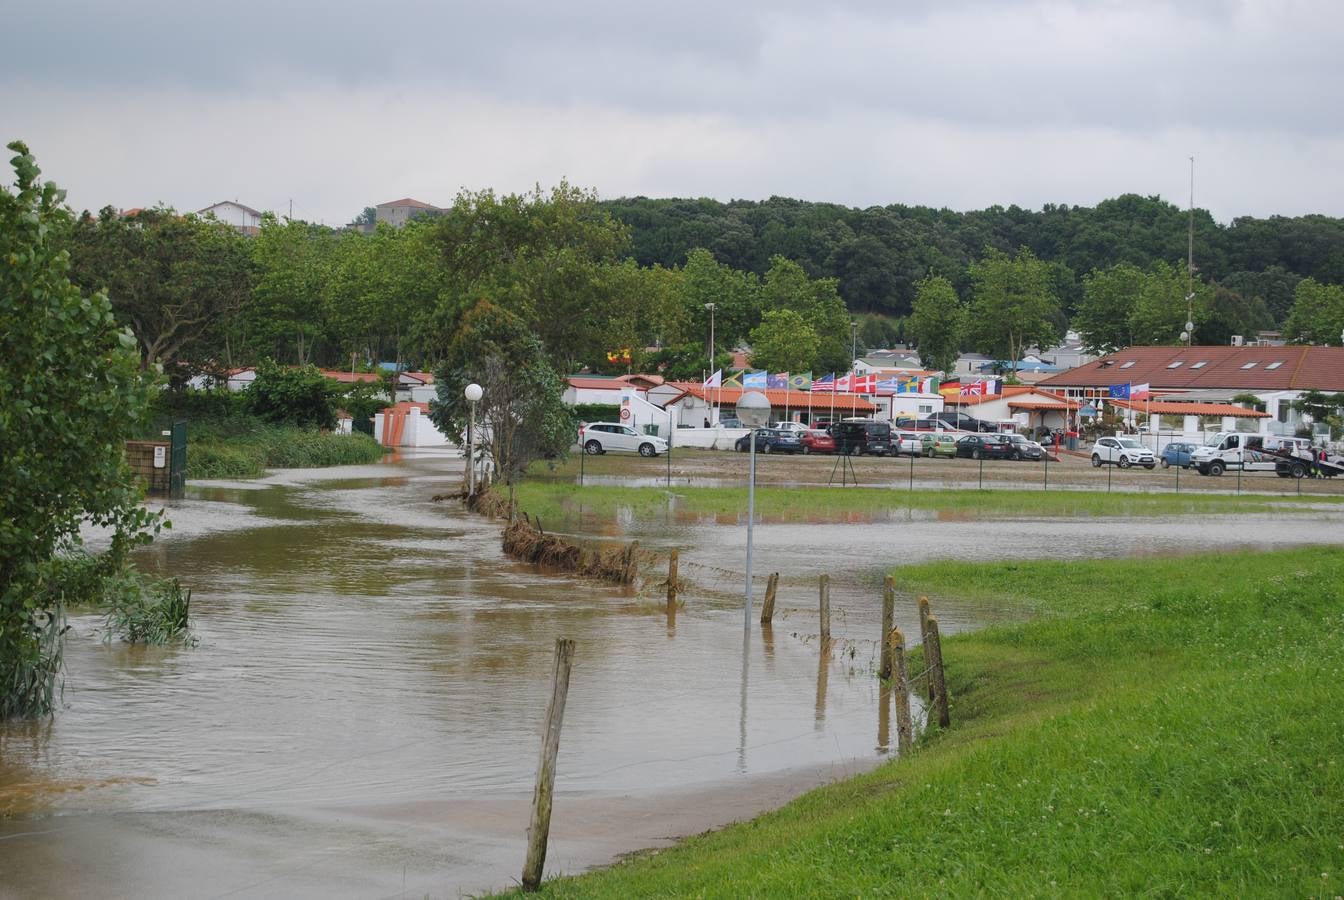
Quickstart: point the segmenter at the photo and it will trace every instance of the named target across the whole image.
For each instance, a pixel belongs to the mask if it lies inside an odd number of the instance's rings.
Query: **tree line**
[[[942,368],[965,349],[1014,360],[1029,346],[1048,346],[1072,326],[1097,353],[1129,344],[1176,342],[1189,315],[1197,343],[1224,344],[1233,335],[1280,327],[1293,339],[1338,343],[1344,324],[1344,222],[1322,216],[1236,220],[1227,227],[1196,211],[1196,278],[1185,271],[1186,213],[1163,200],[1127,195],[1089,207],[1047,206],[1038,213],[1011,207],[963,213],[904,206],[858,209],[775,198],[761,203],[632,199],[601,201],[593,194],[565,184],[521,194],[465,191],[442,216],[394,228],[340,231],[268,215],[253,238],[222,223],[164,209],[70,216],[61,236],[71,255],[73,280],[87,291],[106,289],[118,319],[134,330],[145,365],[162,364],[171,377],[271,360],[363,368],[384,360],[427,368],[442,359],[465,312],[483,297],[519,318],[559,371],[659,368],[672,377],[695,378],[729,363],[726,349],[744,342],[753,347],[752,365],[777,371],[846,371],[852,344],[877,347],[905,339],[917,345],[933,368]],[[711,318],[716,355],[710,360]]]

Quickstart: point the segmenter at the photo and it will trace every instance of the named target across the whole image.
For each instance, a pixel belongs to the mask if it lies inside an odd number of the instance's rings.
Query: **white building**
[[[262,213],[252,208],[235,201],[223,201],[198,211],[197,214],[203,217],[212,215],[216,219],[232,226],[244,234],[254,237],[259,231],[261,223]]]

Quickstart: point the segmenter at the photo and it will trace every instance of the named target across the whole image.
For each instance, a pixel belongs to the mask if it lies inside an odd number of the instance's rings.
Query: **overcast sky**
[[[801,0],[797,2],[588,0],[474,3],[323,0],[232,0],[203,7],[181,0],[0,0],[0,138],[25,140],[76,207],[169,205],[191,211],[225,199],[329,224],[345,224],[365,206],[406,196],[446,206],[462,188],[516,191],[566,178],[607,198],[628,195],[762,199],[775,195],[861,206],[906,203],[972,209],[993,205],[1093,204],[1122,192],[1160,195],[1184,207],[1189,195],[1189,156],[1196,157],[1195,202],[1225,222],[1238,215],[1344,214],[1344,4],[1338,0],[1073,0]]]

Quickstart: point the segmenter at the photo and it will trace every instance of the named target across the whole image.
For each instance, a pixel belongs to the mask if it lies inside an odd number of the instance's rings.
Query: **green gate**
[[[174,421],[171,428],[170,465],[169,480],[169,497],[174,498],[181,498],[184,493],[186,475],[187,453],[187,421],[179,419]]]

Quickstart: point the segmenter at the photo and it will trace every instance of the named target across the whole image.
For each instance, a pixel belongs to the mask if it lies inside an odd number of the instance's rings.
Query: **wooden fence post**
[[[819,584],[819,600],[820,636],[824,648],[828,647],[831,639],[830,624],[830,603],[829,588],[830,582],[828,574],[821,574]]]
[[[775,605],[779,573],[777,572],[771,574],[768,579],[761,615],[760,622],[763,625],[771,625]]]
[[[921,596],[918,600],[918,610],[921,645],[925,647],[925,670],[929,670],[931,665],[928,650],[928,622],[931,615],[931,609],[927,596]],[[934,689],[931,677],[926,676],[925,683],[929,701],[934,700]]]
[[[556,643],[552,683],[552,694],[548,703],[528,834],[528,848],[522,875],[522,884],[525,891],[535,891],[539,889],[543,873],[552,807],[553,791],[561,728],[575,646],[573,639],[557,638]]]
[[[893,629],[890,634],[889,641],[893,667],[892,689],[895,695],[895,704],[897,727],[898,749],[901,754],[905,754],[912,746],[912,734],[908,679],[903,633],[898,629]]]
[[[950,724],[949,702],[947,692],[943,662],[941,654],[940,634],[936,617],[930,615],[928,622],[928,634],[926,640],[926,664],[929,668],[930,682],[935,694],[934,699],[940,727],[947,728]]]
[[[889,636],[893,628],[894,610],[894,577],[890,575],[885,577],[882,607],[882,619],[880,645],[880,678],[890,679],[892,671],[892,661],[889,643]]]
[[[636,563],[639,540],[634,540],[628,546],[625,552],[623,579],[623,584],[630,584],[634,582],[636,571]]]
[[[675,548],[670,551],[669,559],[667,585],[667,605],[669,610],[675,609],[678,589],[678,576],[679,550]]]

